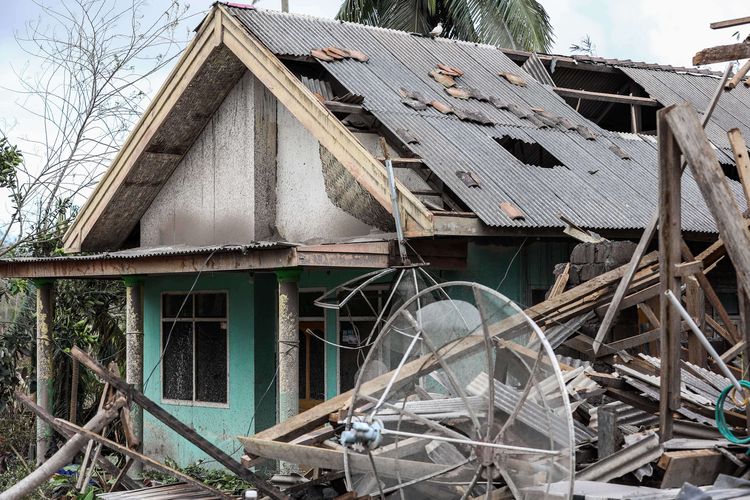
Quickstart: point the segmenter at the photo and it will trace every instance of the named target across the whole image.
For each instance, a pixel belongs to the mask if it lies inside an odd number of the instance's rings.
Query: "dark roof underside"
[[[639,229],[646,225],[657,206],[657,150],[654,140],[604,130],[580,115],[550,89],[538,83],[502,52],[493,47],[442,39],[434,40],[391,30],[275,12],[227,7],[245,28],[276,54],[282,56],[308,56],[312,49],[332,46],[363,51],[371,58],[366,64],[350,59],[320,64],[350,92],[364,96],[364,107],[396,136],[399,129],[407,129],[420,140],[408,146],[488,226],[523,228],[553,228],[565,226],[558,217],[563,214],[584,228],[616,230]],[[578,132],[561,127],[539,128],[532,121],[478,100],[460,100],[447,95],[442,87],[428,75],[439,63],[456,66],[466,73],[457,80],[462,87],[470,87],[527,111],[537,108],[593,130],[597,137],[588,141]],[[686,231],[716,232],[715,224],[688,170],[683,181],[683,226]],[[462,121],[453,115],[444,115],[431,108],[419,112],[404,105],[399,94],[401,86],[459,109],[480,111],[495,123],[489,126]],[[504,136],[541,145],[563,164],[548,168],[524,164],[494,140]],[[511,220],[498,206],[503,202],[511,202],[525,214],[525,220]],[[497,75],[505,70],[523,77],[528,84],[524,87],[515,86]],[[479,179],[480,187],[468,187],[457,176],[456,171],[473,172]],[[743,211],[745,206],[740,186],[733,182],[733,188]],[[632,158],[623,159],[612,151],[612,145],[618,146]],[[721,163],[733,163],[727,153],[717,150]]]

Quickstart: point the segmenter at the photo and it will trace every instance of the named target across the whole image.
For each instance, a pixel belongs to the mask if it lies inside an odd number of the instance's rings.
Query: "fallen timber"
[[[605,273],[524,311],[527,316],[541,326],[552,326],[568,320],[607,304],[611,301],[613,290],[626,271],[627,265]],[[329,415],[350,407],[353,391],[348,391],[326,401],[277,425],[256,434],[252,439],[257,440],[288,442],[325,424],[329,420]],[[628,295],[658,283],[659,277],[657,251],[645,256],[640,262],[633,280],[628,288]],[[429,371],[438,362],[431,356],[426,356],[407,363],[403,367],[397,381],[403,383]],[[456,345],[447,345],[442,350],[447,358],[475,349],[483,348],[483,339],[476,337],[468,337],[457,341]],[[696,256],[695,260],[703,262],[704,267],[708,267],[724,255],[724,245],[720,239]],[[359,392],[372,396],[383,390],[391,379],[393,372],[388,372],[363,384]],[[514,317],[490,326],[491,335],[496,336],[519,324],[523,320],[519,317]],[[262,458],[248,450],[250,459]]]

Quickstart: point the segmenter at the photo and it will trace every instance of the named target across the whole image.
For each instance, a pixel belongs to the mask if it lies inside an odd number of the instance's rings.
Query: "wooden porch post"
[[[144,345],[143,306],[142,281],[135,277],[125,277],[123,281],[126,287],[126,382],[140,392],[143,392],[143,367]],[[142,451],[143,443],[143,409],[138,405],[132,405],[131,412],[133,432],[139,443],[137,451]],[[139,476],[142,471],[142,462],[136,461],[130,469],[130,476]]]
[[[660,287],[660,316],[661,332],[660,345],[661,367],[660,392],[660,436],[662,442],[671,438],[673,429],[673,412],[679,409],[681,401],[680,386],[680,350],[681,318],[670,302],[662,296],[668,289],[677,297],[681,297],[680,280],[676,273],[675,266],[681,262],[681,164],[680,149],[664,116],[673,108],[669,107],[659,111],[657,115],[657,123],[659,154],[659,204],[660,210],[659,229]]]
[[[54,285],[52,280],[35,280],[37,291],[36,313],[37,319],[36,346],[37,404],[52,414],[53,399],[52,388],[52,362],[54,351],[52,342],[54,309]],[[46,454],[50,446],[52,437],[52,428],[40,418],[37,418],[36,425],[36,459],[37,465],[41,465],[45,460]]]
[[[299,414],[299,335],[298,331],[299,319],[298,299],[299,291],[298,280],[299,282],[300,271],[295,269],[277,271],[278,287],[278,400],[278,423],[282,422]],[[296,472],[296,465],[281,462],[280,471],[285,474]]]

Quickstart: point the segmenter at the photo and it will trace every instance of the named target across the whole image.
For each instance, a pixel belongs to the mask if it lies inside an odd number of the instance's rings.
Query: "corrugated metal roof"
[[[289,248],[296,245],[285,242],[278,242],[262,241],[248,244],[236,244],[201,246],[180,245],[147,247],[141,247],[117,251],[94,254],[83,254],[52,257],[23,257],[0,259],[0,262],[50,262],[73,261],[89,261],[123,259],[136,259],[152,257],[175,256],[223,253],[245,253],[252,250],[267,249]]]
[[[593,229],[640,229],[647,224],[657,206],[657,148],[651,141],[635,136],[626,139],[620,133],[603,130],[579,114],[550,89],[539,83],[496,47],[452,40],[421,37],[398,31],[278,12],[229,7],[229,12],[236,16],[246,29],[277,55],[307,56],[312,49],[334,46],[362,51],[370,57],[367,64],[350,59],[320,64],[350,92],[364,96],[363,105],[391,132],[406,128],[419,139],[419,144],[408,145],[425,163],[485,224],[496,227],[537,228],[565,227],[558,217],[563,214],[581,226]],[[596,136],[595,140],[586,140],[578,132],[560,127],[540,128],[532,121],[475,99],[463,100],[451,97],[429,74],[439,62],[457,67],[465,74],[457,79],[462,87],[478,89],[484,94],[518,106],[527,114],[536,109],[569,120],[570,125],[588,127]],[[690,231],[716,232],[715,225],[690,174],[684,177],[683,228]],[[419,92],[426,97],[462,110],[481,112],[494,123],[490,126],[462,121],[454,115],[444,115],[430,107],[419,112],[401,103],[400,88]],[[550,169],[524,164],[494,140],[505,136],[539,144],[564,164]],[[500,202],[511,202],[526,215],[525,220],[512,220],[499,208]],[[472,172],[479,178],[480,187],[467,187],[456,174],[457,170]],[[512,72],[527,81],[525,86],[514,85],[499,76],[498,72]],[[668,92],[667,86],[650,75],[664,95],[674,100],[678,94]],[[626,151],[631,159],[622,159],[609,148],[614,144]],[[701,88],[691,88],[696,99],[705,93]],[[740,190],[735,189],[743,210],[746,204]]]

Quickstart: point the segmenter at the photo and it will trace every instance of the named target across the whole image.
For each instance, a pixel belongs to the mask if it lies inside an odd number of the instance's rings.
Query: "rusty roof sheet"
[[[307,56],[312,49],[331,46],[358,50],[370,56],[367,63],[347,59],[319,64],[350,92],[364,96],[363,106],[394,134],[406,129],[420,141],[407,146],[488,226],[518,228],[562,228],[561,213],[585,228],[614,230],[641,229],[648,223],[657,205],[657,147],[650,139],[603,130],[576,112],[562,98],[536,80],[494,46],[443,39],[432,39],[397,31],[299,15],[229,7],[229,12],[276,55]],[[689,172],[684,178],[683,228],[688,231],[716,232],[715,225]],[[523,163],[494,140],[505,136],[540,144],[564,164],[549,169]],[[498,103],[515,105],[515,110],[502,109],[490,102],[452,98],[429,74],[439,62],[461,69],[465,75],[456,78],[456,83]],[[493,124],[483,125],[459,119],[455,114],[443,114],[429,106],[419,111],[405,105],[399,92],[402,88],[459,110],[488,118]],[[563,120],[566,126],[545,127],[532,109],[543,110],[545,116]],[[499,206],[504,202],[511,203],[526,215],[513,221]],[[497,75],[501,72],[511,72],[525,80],[526,86],[514,85]],[[474,173],[480,185],[473,188],[462,181],[459,172]],[[582,127],[594,134],[595,140],[586,140],[581,133],[567,127]],[[738,184],[732,183],[739,203],[745,209],[745,202]],[[614,152],[614,144],[630,157],[624,160]],[[728,156],[717,151],[723,161]],[[696,98],[704,91],[695,89]]]

